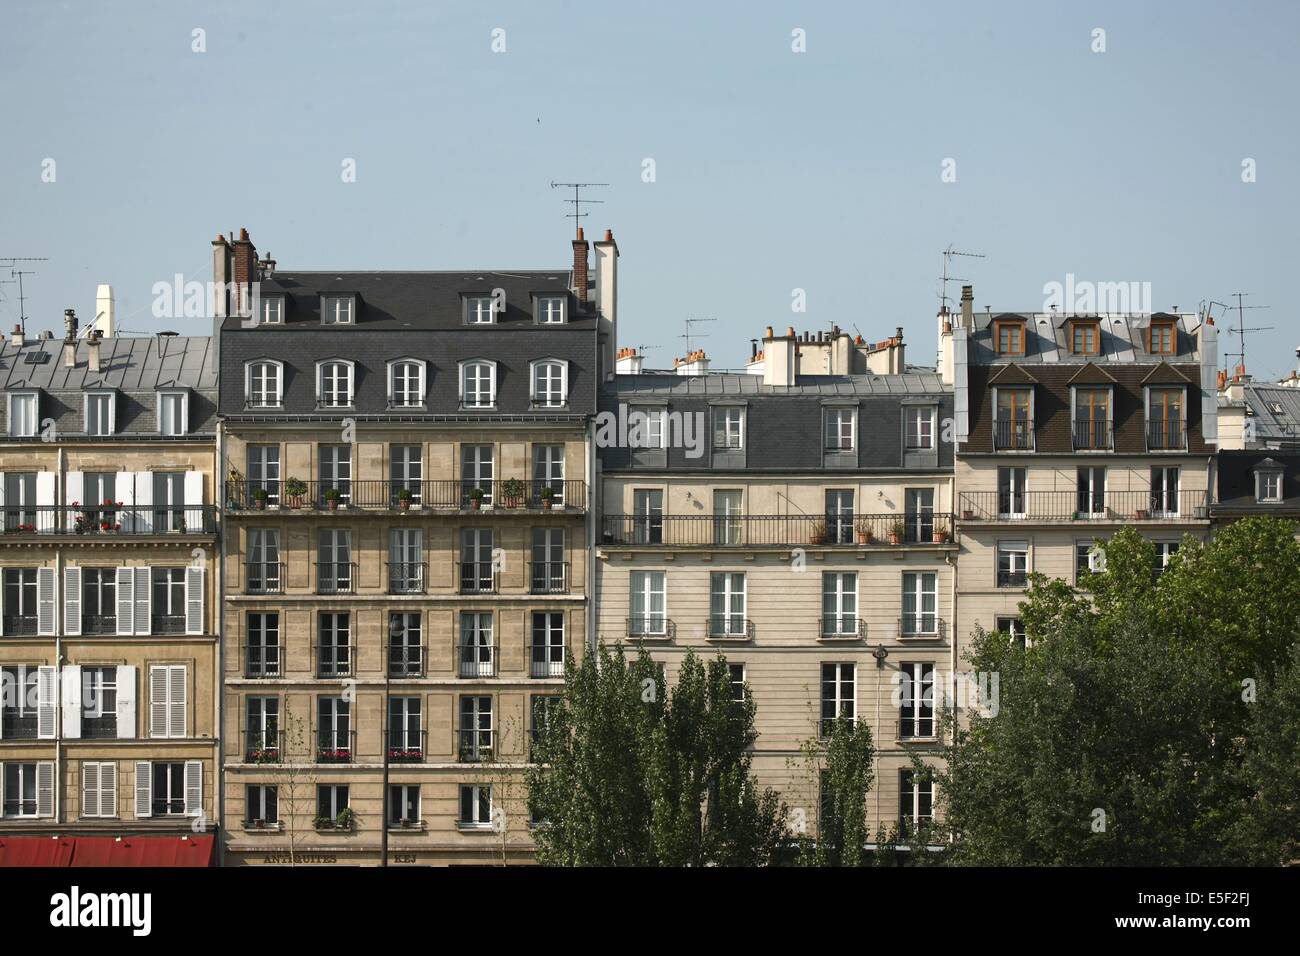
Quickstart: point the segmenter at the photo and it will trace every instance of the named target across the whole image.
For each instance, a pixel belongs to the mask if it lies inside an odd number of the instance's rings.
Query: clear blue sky
[[[7,3],[0,34],[0,255],[48,256],[27,280],[29,331],[59,327],[64,307],[91,316],[96,283],[111,282],[127,329],[201,329],[150,317],[151,286],[176,274],[208,280],[212,236],[243,227],[286,268],[564,267],[572,228],[552,179],[609,182],[587,223],[589,237],[612,226],[621,249],[621,344],[653,344],[651,365],[682,353],[683,318],[716,316],[701,343],[719,365],[738,366],[764,325],[855,328],[872,340],[905,326],[914,362],[932,361],[940,252],[948,244],[987,255],[957,271],[974,281],[977,308],[1038,309],[1050,280],[1150,281],[1157,310],[1250,291],[1248,322],[1278,327],[1247,344],[1257,376],[1289,373],[1300,334],[1291,321],[1300,185],[1296,92],[1300,87],[1300,3],[946,3],[606,2],[25,2]],[[17,285],[0,284],[0,327],[18,318]],[[806,289],[807,313],[791,314],[791,289]],[[356,159],[357,182],[341,182],[343,159]],[[957,182],[941,182],[943,159],[956,159]],[[1245,157],[1257,161],[1257,182],[1240,181]],[[205,29],[207,53],[191,52],[193,29]],[[791,52],[793,29],[806,30],[806,53]],[[493,29],[505,29],[506,53],[491,52]],[[1093,29],[1105,29],[1106,53],[1091,52]],[[41,182],[44,159],[55,159],[57,182]],[[644,159],[655,160],[656,182],[642,182]]]

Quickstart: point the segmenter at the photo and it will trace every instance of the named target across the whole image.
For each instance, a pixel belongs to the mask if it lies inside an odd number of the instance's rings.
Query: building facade
[[[214,499],[217,374],[209,337],[104,335],[100,328],[80,336],[76,318],[69,310],[62,339],[45,333],[33,341],[18,331],[0,347],[5,422],[0,440],[0,509],[5,519],[0,544],[0,663],[3,685],[0,743],[2,821],[5,834],[60,835],[66,849],[74,838],[89,846],[98,835],[141,862],[208,861],[218,810],[218,715],[217,516]]]
[[[802,745],[823,737],[837,716],[870,722],[878,752],[877,781],[868,801],[870,831],[910,826],[933,815],[933,785],[913,777],[911,756],[933,751],[938,741],[932,682],[952,666],[956,543],[952,536],[952,445],[941,440],[941,423],[952,418],[952,392],[933,371],[906,370],[901,336],[872,346],[840,332],[774,335],[770,327],[745,373],[710,373],[704,353],[691,353],[669,372],[646,372],[634,350],[622,350],[619,373],[601,392],[602,419],[619,434],[597,432],[601,521],[595,556],[598,640],[662,661],[669,687],[685,654],[726,657],[739,696],[747,687],[756,705],[755,775],[760,785],[777,789],[792,810],[791,827],[815,835],[820,807],[819,771],[804,760]]]
[[[260,283],[239,317],[229,302],[220,335],[222,460],[225,483],[225,860],[227,864],[303,862],[456,864],[525,861],[533,848],[522,780],[531,734],[562,687],[565,661],[580,656],[587,639],[591,455],[588,431],[595,406],[608,318],[614,311],[616,247],[611,236],[596,245],[601,272],[589,287],[587,242],[574,242],[574,268],[499,272],[277,272],[244,236],[214,242],[216,275],[231,277],[238,297],[247,283]]]

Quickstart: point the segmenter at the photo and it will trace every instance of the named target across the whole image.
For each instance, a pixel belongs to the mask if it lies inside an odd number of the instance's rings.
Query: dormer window
[[[425,362],[414,359],[401,359],[389,363],[388,399],[390,407],[398,408],[407,407],[423,407],[425,400]]]
[[[263,324],[284,324],[285,298],[279,295],[262,295],[261,300],[261,312],[260,319]]]
[[[37,436],[39,417],[39,392],[34,391],[17,391],[8,393],[8,407],[7,412],[9,437],[33,437]]]
[[[557,295],[538,296],[537,303],[537,315],[539,324],[564,324],[567,318],[566,313],[566,297]]]
[[[84,399],[86,434],[92,436],[111,436],[115,430],[115,394],[110,391],[93,391],[85,394]]]
[[[182,436],[188,433],[188,392],[184,390],[170,390],[157,392],[157,420],[159,434],[165,436]]]
[[[996,349],[999,355],[1023,355],[1025,351],[1025,323],[1021,320],[1001,320],[994,323],[994,336]]]
[[[1283,472],[1280,466],[1272,459],[1265,459],[1256,469],[1256,497],[1258,503],[1280,503],[1283,499],[1282,485],[1283,479]]]
[[[1148,332],[1148,350],[1151,354],[1164,355],[1172,355],[1175,351],[1176,330],[1175,323],[1170,321],[1153,321]]]
[[[1098,322],[1092,321],[1075,320],[1070,323],[1071,335],[1071,350],[1073,354],[1084,355],[1095,355],[1100,354],[1100,326]]]
[[[557,359],[545,359],[532,362],[532,401],[535,406],[544,407],[561,407],[567,404],[567,362]]]
[[[326,408],[349,407],[353,405],[353,363],[345,360],[330,360],[317,364],[317,402],[319,407]]]
[[[466,408],[490,408],[496,405],[495,387],[496,363],[488,360],[476,359],[463,362],[460,367],[459,387],[462,406]]]
[[[275,408],[281,406],[282,398],[283,368],[282,363],[270,360],[263,360],[246,363],[246,404],[251,408]]]
[[[321,317],[323,325],[347,325],[354,324],[355,318],[355,304],[354,297],[350,295],[326,295],[321,298]]]
[[[466,297],[466,322],[471,325],[483,325],[492,324],[496,321],[493,306],[493,297],[489,295],[479,296]]]

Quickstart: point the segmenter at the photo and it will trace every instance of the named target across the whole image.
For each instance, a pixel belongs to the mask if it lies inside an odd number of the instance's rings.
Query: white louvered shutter
[[[136,735],[136,667],[127,665],[119,665],[116,670],[117,704],[117,739],[133,739]]]
[[[153,494],[153,474],[149,472],[136,472],[135,477],[135,532],[140,533],[148,533],[154,531]]]
[[[64,502],[65,506],[71,509],[86,506],[90,504],[84,500],[85,484],[83,471],[68,471],[65,477]],[[67,518],[67,528],[72,529],[75,524],[75,513]]]
[[[52,817],[54,813],[54,765],[52,761],[42,761],[37,763],[37,816],[42,817]]]
[[[134,576],[137,568],[119,567],[116,573],[116,618],[118,635],[131,635],[135,633]]]
[[[201,567],[187,566],[185,570],[185,632],[189,635],[199,635],[204,633],[204,599],[205,569]]]
[[[65,571],[63,592],[64,602],[64,634],[70,636],[79,636],[82,632],[82,569],[78,567],[66,567]]]
[[[53,472],[42,471],[37,473],[35,486],[37,510],[36,521],[37,529],[41,531],[52,531],[58,527],[57,517],[54,508],[56,504],[56,476]]]
[[[151,626],[152,568],[137,568],[134,577],[134,634],[139,635],[151,635]]]
[[[200,816],[202,812],[202,763],[198,761],[186,761],[184,768],[185,814],[189,816]]]
[[[62,702],[63,736],[69,738],[81,738],[82,701],[82,668],[78,665],[65,665],[62,671]]]
[[[151,817],[152,789],[152,779],[151,764],[146,761],[136,761],[135,766],[135,817],[140,818],[147,818]]]
[[[117,801],[117,762],[104,762],[99,765],[99,790],[100,794],[99,815],[103,817],[116,817],[118,812]]]
[[[57,628],[56,584],[56,573],[53,567],[42,567],[37,569],[37,633],[41,636],[55,636]]]
[[[114,486],[118,501],[122,502],[122,507],[117,513],[117,520],[121,523],[123,532],[131,532],[135,530],[133,513],[132,509],[135,501],[135,472],[118,472],[115,476],[115,482]]]
[[[183,492],[185,509],[183,513],[186,531],[191,534],[203,530],[203,474],[195,470],[184,473],[183,482]]]
[[[57,698],[57,672],[54,666],[39,666],[38,671],[37,693],[38,691],[37,710],[38,739],[51,739],[55,738]]]
[[[173,665],[168,668],[168,737],[187,737],[186,719],[187,715],[187,700],[186,667],[182,665]]]
[[[150,679],[149,683],[150,701],[149,737],[154,738],[167,738],[168,704],[168,666],[156,665],[150,667]]]
[[[82,782],[82,816],[100,816],[100,781],[99,766],[96,762],[82,761],[80,765]]]

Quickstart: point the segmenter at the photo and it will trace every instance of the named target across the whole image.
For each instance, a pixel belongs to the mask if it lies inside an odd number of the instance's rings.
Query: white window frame
[[[841,661],[822,661],[819,666],[819,711],[818,736],[826,736],[826,722],[830,720],[842,719],[847,716],[851,722],[856,723],[858,716],[857,698],[859,689],[859,677],[855,662]],[[834,668],[832,683],[834,688],[833,696],[829,698],[825,697],[825,670],[828,666]],[[834,701],[834,717],[825,717],[824,706],[828,699]],[[852,696],[846,696],[846,686],[852,684]],[[850,713],[844,715],[845,703]],[[846,672],[853,676],[846,678]]]
[[[530,362],[530,398],[535,406],[547,408],[562,408],[568,404],[568,362],[558,358],[543,358]],[[559,392],[557,401],[551,400],[555,389],[549,388],[544,393],[540,387],[539,374],[545,370],[550,370],[558,367]],[[555,375],[547,375],[548,383],[553,383]]]
[[[488,409],[495,408],[497,403],[497,363],[492,360],[480,358],[462,360],[459,364],[458,377],[458,389],[460,402],[462,407],[472,409]],[[488,396],[488,402],[469,402],[470,394],[467,388],[468,382],[468,374],[471,368],[487,368]]]
[[[81,797],[80,818],[115,818],[119,816],[117,787],[119,778],[117,761],[82,760],[80,764],[81,784]]]
[[[7,393],[7,412],[8,436],[12,438],[34,437],[38,435],[40,427],[40,390],[15,390]],[[24,429],[15,429],[15,405],[19,403],[14,399],[29,400],[32,404],[31,425],[30,430]]]
[[[322,296],[321,307],[321,321],[323,325],[355,325],[355,297],[351,295],[328,294]],[[346,308],[342,307],[346,302]]]
[[[1010,556],[1021,555],[1021,570],[1027,576],[1030,572],[1032,565],[1032,546],[1030,541],[1026,539],[1000,539],[996,542],[995,551],[995,586],[1010,588],[1019,585],[999,585],[997,579],[1002,575],[1002,556],[1004,552]],[[1008,569],[1009,573],[1017,573],[1016,561],[1012,560]]]
[[[88,436],[107,437],[116,434],[116,394],[112,390],[102,389],[92,389],[85,392],[83,398],[83,420],[85,427],[85,432]],[[107,398],[108,408],[108,414],[107,431],[91,432],[91,417],[90,413],[92,400],[102,400]]]
[[[424,407],[426,400],[426,362],[413,358],[400,358],[388,362],[388,405],[393,408],[415,408]],[[415,369],[415,401],[405,400],[399,401],[399,398],[409,398],[409,389],[404,395],[400,395],[397,386],[398,372],[409,367]]]
[[[39,819],[53,816],[53,783],[54,765],[53,761],[20,759],[0,763],[0,792],[3,792],[7,776],[7,769],[11,764],[19,767],[20,781],[26,778],[25,768],[30,766],[34,777],[36,799],[33,812],[29,813],[22,812],[21,805],[18,813],[11,815],[5,814],[2,819]],[[42,786],[42,777],[44,777],[46,786]],[[3,804],[0,804],[0,813],[3,813]]]
[[[457,826],[462,829],[490,829],[492,825],[492,817],[495,811],[494,797],[491,784],[473,784],[461,784],[458,789],[457,802]],[[463,814],[463,806],[464,792],[468,788],[471,792],[471,804],[474,809],[473,819],[465,820]],[[486,788],[487,794],[488,820],[479,820],[482,795],[481,791]]]
[[[1283,469],[1263,469],[1256,472],[1256,500],[1260,503],[1278,503],[1283,501]],[[1268,494],[1269,483],[1276,481],[1276,494]]]
[[[856,440],[858,411],[856,407],[842,407],[830,406],[823,409],[824,418],[823,427],[823,447],[825,452],[833,454],[842,454],[855,452],[857,448]],[[834,430],[837,445],[830,445],[832,421],[836,422]],[[843,443],[846,437],[844,428],[847,423],[847,446]],[[847,422],[842,417],[846,412],[848,417]]]
[[[857,572],[851,571],[823,572],[822,587],[820,634],[824,636],[836,636],[857,635],[860,631],[859,576]],[[847,619],[852,619],[854,627],[850,630],[845,630],[842,623]],[[828,620],[834,623],[834,629],[827,629]],[[852,582],[851,591],[845,584],[851,578]],[[827,610],[827,598],[830,598],[831,609]]]
[[[157,428],[160,435],[173,436],[186,436],[189,432],[189,391],[182,389],[159,389],[156,395],[157,410]],[[165,431],[164,426],[164,404],[169,399],[180,399],[180,407],[178,416],[179,430]]]
[[[1074,542],[1073,563],[1076,585],[1081,585],[1085,577],[1085,573],[1099,573],[1104,571],[1106,566],[1105,557],[1105,540],[1099,546],[1096,539],[1076,539]],[[1086,559],[1086,568],[1082,566],[1081,559]]]
[[[261,295],[262,309],[260,319],[261,323],[277,325],[284,323],[285,297],[280,295]]]
[[[938,574],[934,571],[903,572],[902,583],[902,636],[936,636],[939,632]],[[909,614],[906,610],[910,598],[913,611]],[[925,610],[927,600],[931,608],[930,612]]]
[[[715,406],[713,410],[714,420],[712,434],[712,447],[714,451],[729,452],[744,450],[745,444],[745,408],[741,406]],[[718,441],[720,433],[722,438],[722,444]]]
[[[709,635],[719,637],[742,637],[747,635],[747,577],[745,572],[724,571],[710,573],[710,592]],[[720,600],[723,611],[715,612],[715,606]],[[738,602],[739,611],[734,609]],[[720,621],[720,626],[714,626]]]
[[[350,408],[355,406],[355,394],[354,390],[355,376],[355,363],[347,359],[331,358],[316,363],[316,379],[317,405],[321,408]],[[343,379],[345,383],[345,402],[327,401],[326,384],[327,369],[342,368],[345,372]]]
[[[935,427],[937,415],[937,406],[905,406],[905,448],[909,451],[931,451],[935,449]]]
[[[490,295],[475,295],[467,296],[465,300],[466,318],[466,325],[490,325],[496,323],[495,296]],[[486,302],[486,319],[483,306]]]
[[[634,636],[666,636],[668,632],[667,571],[658,571],[632,571],[629,577],[629,616],[631,623],[630,629]],[[639,594],[643,611],[639,616],[632,610],[635,596]],[[662,610],[655,610],[656,601]]]
[[[265,358],[250,361],[245,363],[245,403],[248,408],[278,408],[283,405],[284,366],[281,361]],[[274,387],[273,402],[254,402],[254,380],[257,368],[266,367],[274,370]]]
[[[548,325],[565,324],[567,320],[567,297],[562,295],[548,295],[537,296],[538,324]]]
[[[187,736],[188,686],[187,666],[183,664],[150,665],[149,671],[150,709],[148,738],[153,739],[182,739]],[[157,700],[155,692],[160,687],[156,682],[156,675],[162,672],[163,700]]]

